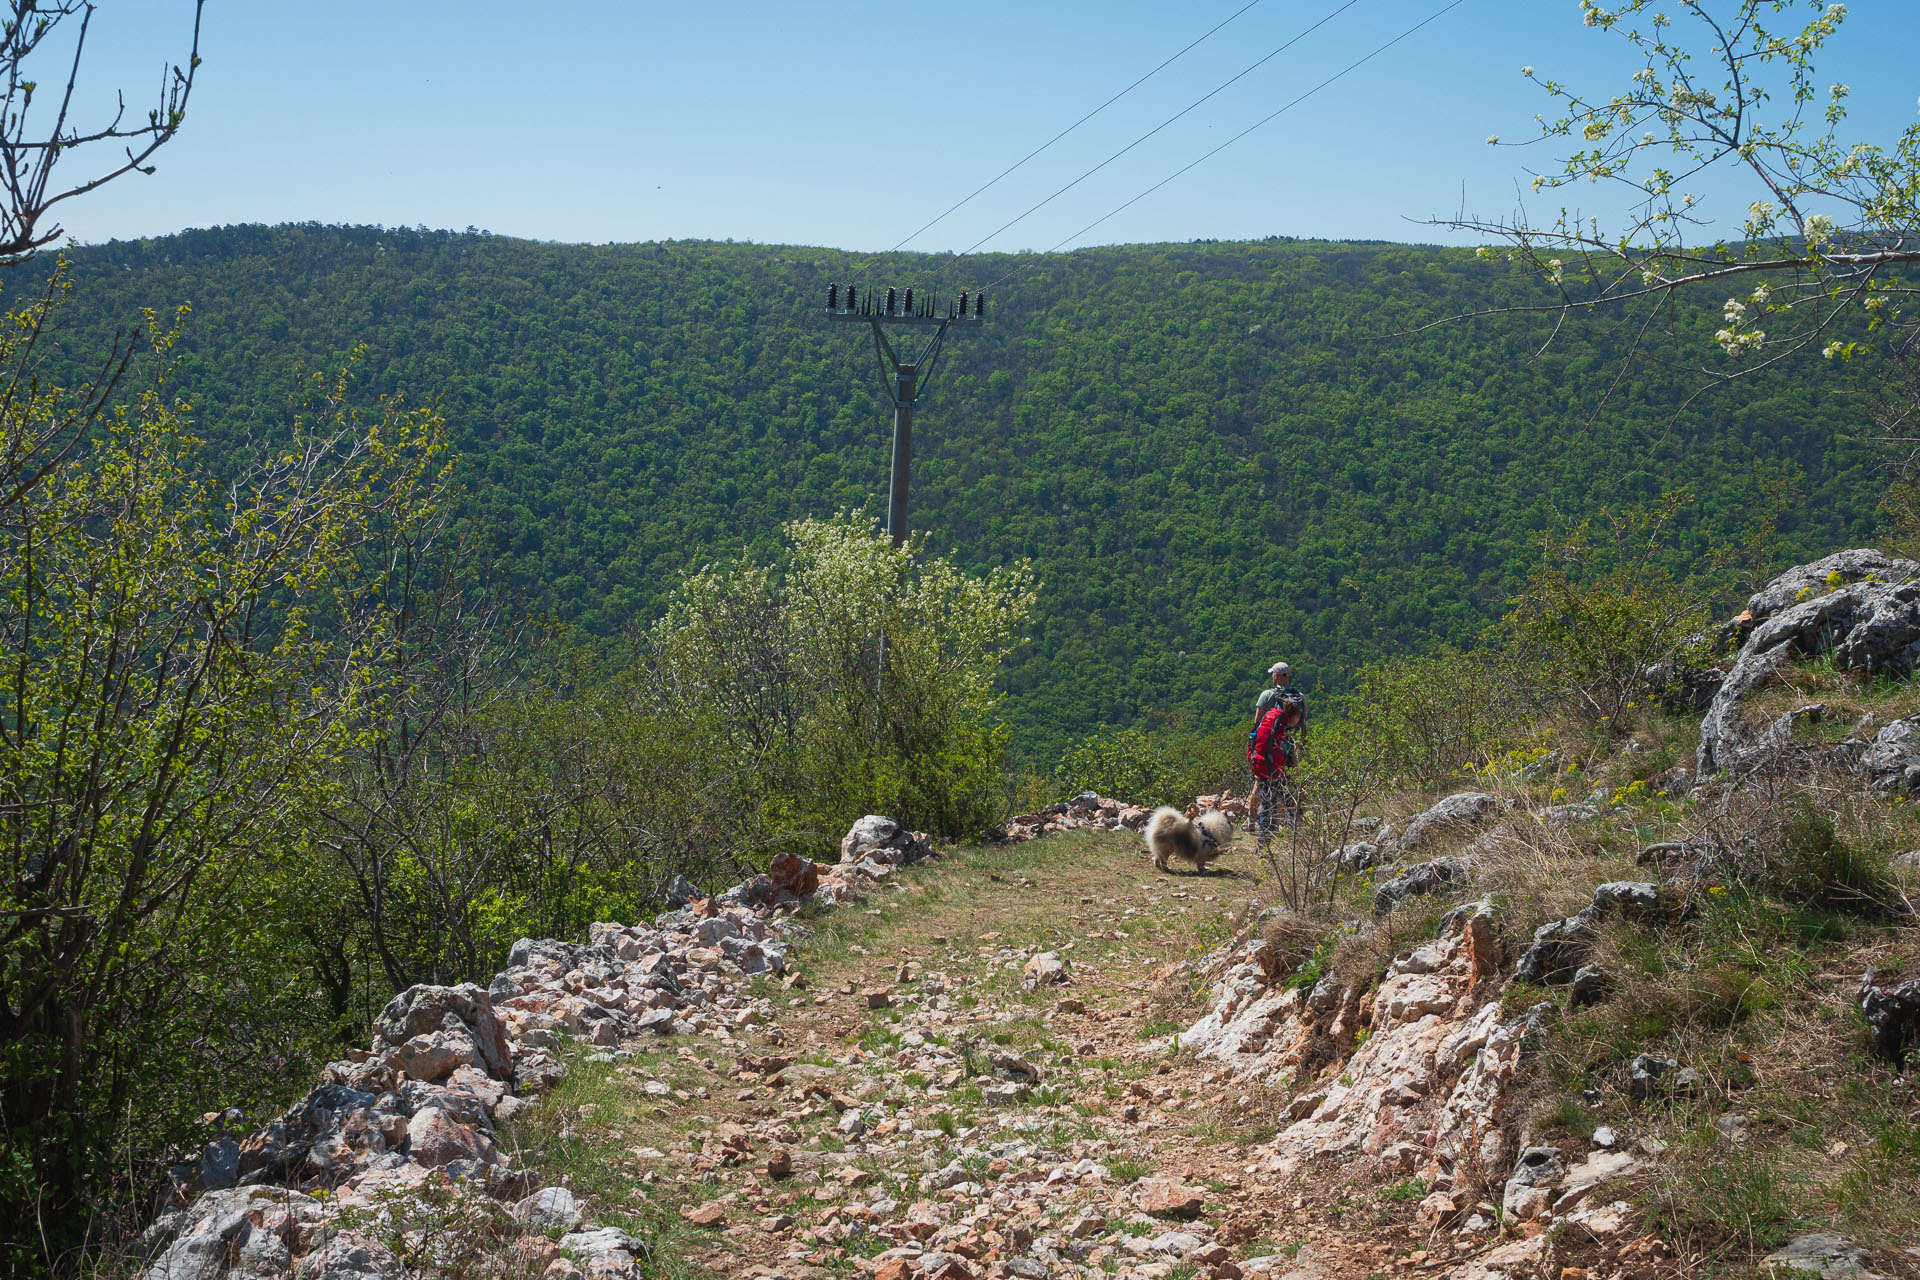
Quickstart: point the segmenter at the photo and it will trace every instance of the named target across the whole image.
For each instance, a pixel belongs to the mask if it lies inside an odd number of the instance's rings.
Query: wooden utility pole
[[[859,297],[857,287],[849,284],[843,295],[837,283],[828,284],[826,314],[829,320],[869,324],[882,370],[884,387],[895,409],[888,502],[887,531],[895,548],[904,544],[908,526],[908,498],[914,406],[932,371],[948,331],[955,326],[970,327],[984,322],[984,293],[974,295],[964,292],[942,312],[936,303],[927,300],[916,306],[913,288],[907,288],[902,296],[889,286],[880,300]],[[896,326],[932,327],[933,332],[917,354],[903,362],[884,330]]]

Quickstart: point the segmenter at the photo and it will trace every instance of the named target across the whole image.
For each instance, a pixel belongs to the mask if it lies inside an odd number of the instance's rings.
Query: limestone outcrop
[[[1851,549],[1787,570],[1750,598],[1747,610],[1723,630],[1729,642],[1739,640],[1739,647],[1704,715],[1697,754],[1696,775],[1703,780],[1722,770],[1740,771],[1775,758],[1790,744],[1793,723],[1812,708],[1803,708],[1764,724],[1750,723],[1741,706],[1750,695],[1786,670],[1796,658],[1830,651],[1836,670],[1870,673],[1911,671],[1920,655],[1920,563],[1892,558],[1872,549]]]

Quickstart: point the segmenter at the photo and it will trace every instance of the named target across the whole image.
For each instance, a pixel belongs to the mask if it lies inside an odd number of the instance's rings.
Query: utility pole
[[[856,286],[848,284],[843,295],[837,283],[828,284],[826,315],[830,321],[868,323],[881,366],[883,386],[894,408],[887,530],[896,549],[904,544],[907,533],[908,494],[914,408],[921,389],[930,378],[947,332],[954,326],[971,327],[984,322],[984,292],[971,295],[964,291],[942,311],[931,299],[916,305],[913,288],[905,289],[903,298],[890,286],[878,303],[870,296],[861,299]],[[904,363],[884,331],[893,326],[931,327],[933,332],[917,354]]]

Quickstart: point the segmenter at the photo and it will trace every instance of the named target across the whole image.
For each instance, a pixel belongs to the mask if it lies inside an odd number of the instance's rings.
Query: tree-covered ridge
[[[67,349],[86,354],[145,307],[192,303],[181,382],[216,445],[277,430],[300,365],[324,369],[364,342],[368,389],[439,398],[463,461],[470,509],[527,599],[608,635],[657,615],[683,571],[743,549],[775,551],[782,521],[879,504],[886,484],[888,411],[864,334],[819,319],[827,279],[974,286],[1022,266],[991,294],[988,324],[951,342],[917,418],[913,525],[973,569],[1031,556],[1043,586],[1029,646],[1011,667],[1008,711],[1023,747],[1041,754],[1095,725],[1178,709],[1205,723],[1239,719],[1273,656],[1294,660],[1309,687],[1342,687],[1355,664],[1378,654],[1467,638],[1501,610],[1546,529],[1608,503],[1639,501],[1690,483],[1700,498],[1678,540],[1691,553],[1739,534],[1782,471],[1803,470],[1805,498],[1785,521],[1783,553],[1820,551],[1871,533],[1878,482],[1840,379],[1810,360],[1692,400],[1717,313],[1679,312],[1667,341],[1601,404],[1632,335],[1602,322],[1572,328],[1536,357],[1551,318],[1414,328],[1463,309],[1549,299],[1542,286],[1463,250],[1282,241],[1109,247],[1037,259],[862,258],[822,249],[693,242],[596,247],[545,245],[480,234],[304,226],[229,228],[78,250]]]

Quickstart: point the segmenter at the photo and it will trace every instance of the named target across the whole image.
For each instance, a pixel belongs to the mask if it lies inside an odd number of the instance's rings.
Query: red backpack
[[[1283,776],[1294,761],[1294,752],[1289,730],[1299,715],[1299,702],[1283,698],[1263,715],[1257,727],[1250,733],[1247,757],[1249,768],[1254,778],[1263,780]]]

